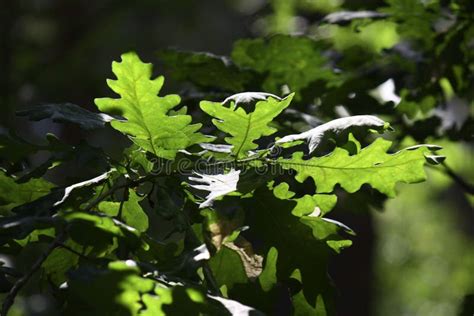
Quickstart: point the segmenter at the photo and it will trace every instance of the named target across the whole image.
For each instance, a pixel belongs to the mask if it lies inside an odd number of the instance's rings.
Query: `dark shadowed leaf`
[[[226,57],[207,53],[191,52],[187,52],[171,50],[167,50],[159,53],[159,58],[172,70],[171,74],[176,80],[189,81],[199,86],[209,88],[219,88],[225,91],[232,91],[237,92],[245,89],[252,77],[251,72],[239,69],[231,60]]]
[[[37,121],[50,118],[55,122],[62,123],[72,123],[77,124],[82,128],[87,130],[101,128],[107,123],[115,119],[113,117],[103,113],[95,113],[87,110],[77,105],[70,103],[64,103],[62,104],[49,104],[37,106],[17,112],[17,115],[22,116],[27,116],[30,120]]]
[[[232,54],[232,58],[235,63],[241,67],[245,68],[250,68],[263,76],[264,80],[262,87],[264,91],[268,91],[276,94],[280,94],[284,85],[288,86],[290,90],[296,92],[296,98],[299,99],[301,90],[305,88],[311,83],[317,80],[327,80],[332,79],[335,75],[327,65],[328,61],[322,52],[322,47],[320,43],[304,37],[294,37],[281,35],[277,35],[267,41],[263,39],[250,39],[240,40],[235,43]]]

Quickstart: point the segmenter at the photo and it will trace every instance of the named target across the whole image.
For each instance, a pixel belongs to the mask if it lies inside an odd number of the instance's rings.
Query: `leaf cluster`
[[[335,290],[327,271],[330,259],[352,244],[353,229],[331,217],[331,211],[346,197],[371,192],[388,199],[396,196],[396,185],[426,181],[424,166],[442,163],[444,157],[436,153],[441,147],[423,144],[405,148],[399,144],[411,137],[422,143],[429,137],[469,138],[470,114],[447,121],[447,113],[459,112],[471,100],[472,54],[472,24],[461,12],[465,2],[451,8],[458,18],[443,32],[431,27],[445,7],[437,2],[387,1],[387,7],[375,12],[332,14],[319,22],[352,30],[383,20],[396,23],[403,42],[382,51],[360,54],[360,44],[342,48],[328,39],[286,35],[236,41],[230,57],[169,50],[158,55],[172,71],[174,80],[191,82],[195,93],[161,95],[165,77],[153,77],[153,65],[143,62],[135,52],[124,53],[111,67],[115,78],[106,81],[115,96],[94,99],[98,112],[91,112],[71,103],[43,105],[18,113],[35,121],[50,118],[57,122],[76,124],[92,133],[97,129],[111,128],[129,140],[117,156],[83,142],[73,147],[48,134],[46,145],[35,145],[12,133],[0,136],[0,252],[19,259],[32,248],[43,253],[24,269],[0,266],[0,289],[4,298],[3,313],[7,312],[35,273],[42,288],[46,288],[61,312],[68,314],[127,315],[255,315],[264,314],[335,315]],[[76,178],[63,178],[62,182],[48,181],[50,172],[75,160],[85,166]],[[37,167],[24,168],[27,157],[40,151],[48,152],[49,158]],[[392,91],[391,100],[376,95],[384,81]],[[407,11],[425,17],[416,20]]]

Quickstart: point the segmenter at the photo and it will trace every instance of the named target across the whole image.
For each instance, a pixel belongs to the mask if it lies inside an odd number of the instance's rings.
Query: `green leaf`
[[[296,207],[292,210],[292,214],[299,217],[301,216],[308,215],[316,211],[323,215],[327,213],[333,209],[337,202],[337,196],[334,194],[317,194],[311,195],[305,194],[304,196],[297,198],[293,198],[295,193],[290,191],[287,183],[283,182],[273,188],[275,196],[280,199],[285,200],[292,200],[297,202]]]
[[[195,173],[196,177],[189,177],[188,180],[198,183],[196,184],[188,184],[193,188],[209,192],[204,202],[200,203],[199,208],[211,207],[215,199],[237,190],[237,184],[239,180],[239,175],[241,171],[232,169],[228,173],[224,174],[214,174],[216,175]]]
[[[2,157],[2,160],[5,159],[13,163],[20,161],[26,158],[27,156],[36,152],[39,150],[38,146],[33,145],[17,136],[13,131],[9,131],[11,133],[7,134],[0,135],[0,157]]]
[[[56,206],[60,205],[66,201],[72,193],[73,192],[78,189],[84,187],[96,185],[104,181],[108,178],[109,178],[111,173],[112,173],[116,170],[112,169],[100,175],[90,179],[73,184],[64,188],[64,194],[61,199],[54,204],[54,206]]]
[[[352,230],[343,224],[336,221],[331,220],[328,222],[326,218],[317,217],[313,216],[302,216],[299,221],[312,229],[313,237],[319,240],[325,241],[328,246],[338,253],[340,253],[342,249],[346,248],[352,245],[352,241],[347,239],[342,238],[338,233],[338,232],[342,226],[347,232],[354,234]],[[335,222],[339,224],[335,224]]]
[[[199,104],[203,111],[215,118],[212,121],[218,129],[231,135],[232,136],[224,138],[228,144],[233,145],[232,152],[238,159],[246,157],[249,151],[257,148],[258,146],[254,141],[264,136],[268,136],[274,134],[277,130],[269,125],[275,117],[279,115],[284,109],[288,107],[294,95],[292,94],[280,101],[270,97],[266,100],[257,102],[253,112],[248,113],[241,107],[237,107],[233,101],[229,108],[218,102],[203,101]]]
[[[389,128],[389,124],[375,116],[369,115],[357,115],[355,116],[345,117],[333,120],[329,122],[316,127],[300,134],[288,135],[276,141],[277,144],[302,140],[306,140],[309,148],[309,153],[311,153],[323,142],[332,137],[333,138],[343,133],[347,137],[351,130],[358,129],[372,129],[382,131]]]
[[[131,260],[126,261],[117,261],[109,263],[108,269],[99,269],[82,265],[77,270],[70,274],[70,280],[68,280],[68,289],[67,293],[68,299],[65,314],[70,315],[137,315],[142,308],[141,300],[140,296],[153,290],[155,286],[155,282],[150,279],[143,278],[138,275],[139,270],[135,262]]]
[[[148,228],[148,216],[143,210],[139,203],[143,199],[138,196],[134,190],[129,189],[128,194],[128,200],[123,202],[122,208],[120,216],[124,223],[136,229],[141,232],[145,232]],[[120,206],[121,202],[112,202],[106,201],[100,203],[98,207],[100,211],[110,216],[115,216],[119,215]]]
[[[394,197],[396,193],[395,189],[397,182],[416,183],[426,180],[426,175],[423,167],[426,161],[425,155],[430,153],[430,146],[419,146],[415,148],[408,148],[393,154],[386,153],[392,143],[379,137],[375,142],[364,148],[358,154],[350,156],[348,150],[337,147],[330,155],[322,157],[314,157],[310,159],[303,159],[303,152],[295,152],[291,159],[278,158],[277,162],[285,169],[294,169],[297,173],[295,177],[297,181],[304,182],[309,176],[315,181],[317,193],[329,193],[333,191],[336,184],[340,184],[343,189],[350,193],[358,191],[363,184],[369,184],[374,188],[390,197]]]
[[[231,250],[224,247],[216,254],[216,259],[212,258],[209,262],[215,276],[219,285],[224,284],[231,298],[248,305],[253,306],[262,310],[266,310],[269,314],[275,307],[273,303],[276,299],[281,299],[281,293],[275,290],[279,282],[277,276],[277,262],[278,252],[275,248],[271,248],[268,252],[265,265],[262,272],[258,276],[256,280],[248,278],[245,272],[244,263],[240,259],[238,254]]]
[[[429,95],[425,96],[419,100],[412,101],[410,98],[409,91],[407,90],[402,90],[400,94],[402,98],[401,102],[397,105],[396,110],[402,114],[406,114],[409,119],[414,119],[425,118],[430,115],[430,111],[436,106],[436,99],[433,95]]]
[[[340,254],[341,249],[346,248],[352,244],[351,240],[344,239],[337,234],[342,227],[347,232],[351,234],[356,234],[349,227],[337,221],[322,217],[332,210],[336,204],[337,200],[337,196],[334,194],[315,194],[311,196],[307,194],[298,198],[292,198],[296,193],[289,191],[289,185],[283,182],[273,188],[273,192],[276,197],[282,200],[291,200],[296,202],[296,206],[292,209],[291,214],[300,218],[300,222],[311,228],[314,238],[326,242],[326,244]]]
[[[68,229],[70,237],[76,242],[82,245],[89,246],[106,247],[114,244],[113,239],[116,237],[123,239],[124,242],[128,243],[132,246],[138,246],[139,240],[138,241],[139,231],[133,227],[127,225],[122,222],[104,215],[94,214],[82,212],[75,212],[64,215],[64,217],[69,223]]]
[[[16,135],[12,132],[8,135],[0,135],[0,156],[5,158],[11,163],[16,163],[20,161],[24,161],[28,163],[28,156],[39,151],[49,151],[50,155],[46,160],[38,165],[33,166],[29,169],[23,171],[15,181],[18,183],[23,183],[28,181],[32,178],[38,178],[42,176],[48,171],[58,166],[67,161],[74,160],[84,166],[84,171],[95,170],[102,167],[106,163],[104,153],[101,149],[90,146],[85,141],[73,146],[68,145],[59,141],[55,135],[50,133],[46,134],[47,145],[35,145],[27,142]]]
[[[154,289],[155,293],[151,294],[145,294],[142,296],[142,300],[145,307],[144,310],[139,314],[142,316],[164,316],[166,315],[163,309],[163,305],[171,305],[173,302],[172,292],[168,289],[158,287]]]
[[[44,217],[34,216],[25,217],[19,216],[8,216],[6,217],[0,217],[0,245],[12,242],[13,239],[19,246],[24,247],[31,242],[37,241],[41,236],[46,235],[50,236],[54,234],[49,229],[55,226],[57,227],[62,224],[62,219],[43,216]]]
[[[172,286],[161,277],[154,281],[153,277],[145,278],[141,276],[141,272],[136,262],[132,260],[110,262],[105,270],[92,267],[83,266],[69,274],[71,278],[68,282],[66,315],[138,315],[142,316],[183,315],[245,315],[244,312],[259,315],[261,314],[254,309],[234,301],[210,295],[203,289],[199,287],[178,285]]]
[[[197,132],[202,124],[191,124],[191,116],[179,114],[169,116],[168,112],[179,104],[181,98],[177,95],[168,95],[164,97],[157,96],[163,85],[165,79],[161,76],[152,80],[152,64],[143,63],[135,53],[127,53],[122,55],[122,62],[113,62],[112,69],[118,80],[107,80],[109,87],[122,97],[118,99],[106,98],[95,99],[95,103],[101,111],[119,114],[125,117],[126,121],[112,121],[112,127],[130,136],[132,140],[141,147],[159,157],[171,160],[175,158],[177,152],[194,144],[208,141],[210,139]]]
[[[267,292],[271,290],[275,286],[277,282],[277,269],[276,264],[278,256],[278,252],[277,249],[272,247],[269,251],[265,259],[266,261],[265,266],[261,274],[258,279],[260,284],[263,291]]]
[[[234,45],[232,53],[232,59],[238,66],[250,68],[264,76],[264,81],[262,87],[265,91],[269,91],[273,93],[279,94],[283,85],[288,85],[291,91],[297,92],[298,97],[303,89],[309,86],[309,84],[317,80],[328,80],[335,76],[332,71],[327,65],[327,60],[323,53],[322,48],[319,43],[308,38],[302,37],[294,37],[282,35],[277,35],[266,41],[263,39],[246,39],[237,41]]]
[[[146,307],[139,315],[142,316],[189,315],[229,315],[221,304],[215,304],[216,306],[212,306],[213,301],[210,296],[206,296],[203,291],[198,288],[183,286],[176,286],[170,287],[156,286],[153,294],[146,294],[142,296],[143,301]]]
[[[58,247],[50,254],[43,264],[42,268],[48,277],[54,284],[58,286],[62,284],[66,279],[66,273],[77,265],[79,261],[79,256],[66,249]],[[67,246],[79,252],[81,251],[81,247],[78,247],[74,242],[68,241]]]
[[[173,70],[171,74],[178,80],[187,80],[201,87],[220,88],[224,90],[237,92],[244,90],[252,78],[250,73],[242,70],[232,63],[227,57],[214,55],[209,53],[173,51],[172,49],[159,53],[159,57],[163,60],[165,64]]]
[[[32,232],[29,234],[24,238],[15,240],[16,243],[23,247],[30,243],[34,243],[39,241],[43,238],[45,237],[54,238],[55,234],[56,234],[55,229],[51,227],[52,228],[37,229]]]
[[[337,196],[333,194],[321,194],[307,195],[302,196],[304,197],[293,199],[297,202],[297,206],[293,209],[292,214],[298,216],[308,215],[314,212],[319,212],[324,215],[333,209],[337,201]]]
[[[246,216],[246,224],[259,234],[259,242],[263,243],[263,252],[268,253],[265,268],[271,271],[264,272],[262,281],[266,289],[270,288],[272,281],[270,275],[274,274],[268,258],[276,257],[276,253],[270,252],[273,247],[277,250],[278,258],[276,265],[276,274],[279,280],[288,280],[297,268],[301,271],[302,281],[302,289],[296,293],[292,292],[293,297],[300,292],[306,303],[320,311],[317,315],[330,315],[334,314],[333,295],[333,289],[326,271],[329,258],[335,252],[327,245],[326,240],[318,240],[313,234],[312,229],[301,222],[300,218],[291,214],[296,205],[295,201],[281,200],[274,196],[273,192],[263,188],[256,191],[253,198],[243,200]],[[300,307],[294,305],[295,313],[298,313]]]
[[[31,202],[43,196],[47,195],[54,186],[45,180],[41,179],[33,179],[25,183],[20,184],[16,183],[14,178],[7,176],[4,172],[0,172],[0,214],[4,215],[13,208],[20,205]]]
[[[154,163],[147,158],[147,152],[138,146],[134,144],[124,150],[124,154],[126,158],[126,163],[129,164],[129,168],[136,170],[142,170],[146,173],[152,172],[154,167]],[[125,169],[124,172],[128,172]]]
[[[336,251],[338,253],[342,252],[340,251],[342,250],[349,247],[353,244],[352,240],[345,239],[341,240],[330,240],[326,241],[327,245]]]
[[[436,35],[433,29],[433,23],[440,17],[434,12],[439,12],[439,1],[429,1],[425,2],[421,1],[401,0],[387,0],[388,7],[382,8],[382,12],[390,15],[390,18],[398,22],[397,32],[407,39],[414,39],[421,43],[423,43],[427,48],[431,46]]]
[[[307,301],[304,295],[303,291],[299,291],[292,297],[292,301],[294,308],[294,316],[319,315],[332,315],[326,311],[325,301],[322,296],[318,296],[316,302],[315,307]],[[301,272],[298,268],[292,273],[291,278],[292,278],[302,283],[302,279]]]
[[[103,113],[95,113],[87,110],[77,105],[70,103],[65,103],[63,104],[49,104],[37,106],[17,112],[17,115],[22,116],[27,116],[30,120],[37,121],[50,118],[55,122],[64,123],[64,122],[77,124],[82,128],[87,130],[105,127],[104,124],[111,121],[115,118]]]
[[[220,286],[226,285],[229,289],[233,287],[235,283],[244,283],[248,282],[248,278],[245,271],[242,261],[240,257],[236,252],[229,248],[224,245],[209,261],[209,265],[212,270],[214,275],[216,279],[217,284]]]

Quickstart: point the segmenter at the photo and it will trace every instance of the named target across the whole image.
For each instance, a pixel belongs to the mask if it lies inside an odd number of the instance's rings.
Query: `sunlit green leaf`
[[[141,232],[147,231],[148,227],[148,216],[143,210],[139,203],[142,199],[138,196],[134,190],[130,189],[128,192],[128,200],[123,202],[108,202],[110,201],[101,202],[98,207],[100,211],[110,216],[119,217],[125,223]]]
[[[278,162],[285,169],[291,169],[297,172],[295,178],[302,183],[309,177],[313,178],[318,193],[329,193],[333,191],[336,184],[340,184],[342,188],[351,193],[358,191],[363,184],[369,184],[374,188],[390,197],[395,197],[395,187],[398,182],[415,183],[427,179],[423,167],[426,161],[425,155],[430,154],[430,150],[427,146],[403,150],[393,154],[388,154],[387,150],[391,147],[391,142],[379,137],[374,143],[361,150],[359,154],[350,156],[348,151],[338,147],[329,155],[322,157],[315,157],[308,159],[303,159],[303,153],[297,152],[289,159],[279,158]]]
[[[100,110],[105,112],[119,114],[125,117],[126,121],[112,121],[112,127],[130,136],[136,144],[157,156],[168,159],[173,159],[178,151],[194,144],[207,141],[208,138],[197,132],[202,124],[191,124],[191,117],[187,115],[168,115],[168,112],[179,104],[181,98],[177,95],[169,95],[162,97],[157,96],[163,85],[164,77],[151,79],[153,65],[142,62],[135,53],[127,53],[122,55],[122,62],[113,62],[112,69],[118,79],[106,81],[110,88],[122,98],[117,99],[101,98],[95,100],[96,104]]]
[[[287,107],[288,107],[293,97],[293,94],[280,101],[271,97],[264,101],[260,101],[256,103],[254,111],[247,113],[244,108],[233,103],[228,107],[218,102],[202,101],[200,105],[202,110],[214,118],[213,123],[220,130],[231,135],[225,139],[228,144],[232,145],[232,153],[238,158],[242,158],[247,156],[249,151],[257,148],[257,144],[253,142],[264,136],[270,136],[277,131],[274,127],[270,127],[269,123]]]

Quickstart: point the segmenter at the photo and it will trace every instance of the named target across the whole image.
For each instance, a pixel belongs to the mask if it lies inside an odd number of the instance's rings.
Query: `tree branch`
[[[446,176],[447,175],[465,191],[470,194],[474,194],[474,185],[471,184],[466,181],[452,170],[444,161],[440,164],[444,167],[445,171]]]
[[[161,174],[149,174],[141,178],[134,180],[128,179],[125,183],[121,183],[121,184],[117,182],[108,190],[99,195],[98,197],[91,202],[90,202],[88,206],[83,209],[84,213],[89,211],[95,207],[102,201],[109,196],[113,195],[115,192],[121,189],[126,188],[132,188],[137,186],[142,183],[153,180],[153,179],[157,177],[164,176]]]
[[[206,281],[206,282],[209,286],[209,291],[214,295],[216,295],[222,297],[222,294],[219,288],[218,284],[208,263],[205,259],[201,263],[203,270],[204,277]],[[187,214],[185,214],[187,227],[186,231],[186,235],[190,238],[191,238],[191,242],[195,245],[201,245],[201,242],[194,231],[189,221]]]
[[[27,283],[34,274],[41,266],[48,257],[53,251],[57,247],[66,239],[66,235],[64,230],[58,234],[58,235],[48,247],[42,255],[38,259],[31,268],[24,276],[17,280],[5,298],[2,307],[1,316],[7,316],[8,312],[10,308],[13,304],[16,297],[19,292]]]
[[[57,246],[66,250],[74,254],[79,257],[90,261],[94,261],[94,258],[91,258],[73,249],[62,242],[58,242]]]

